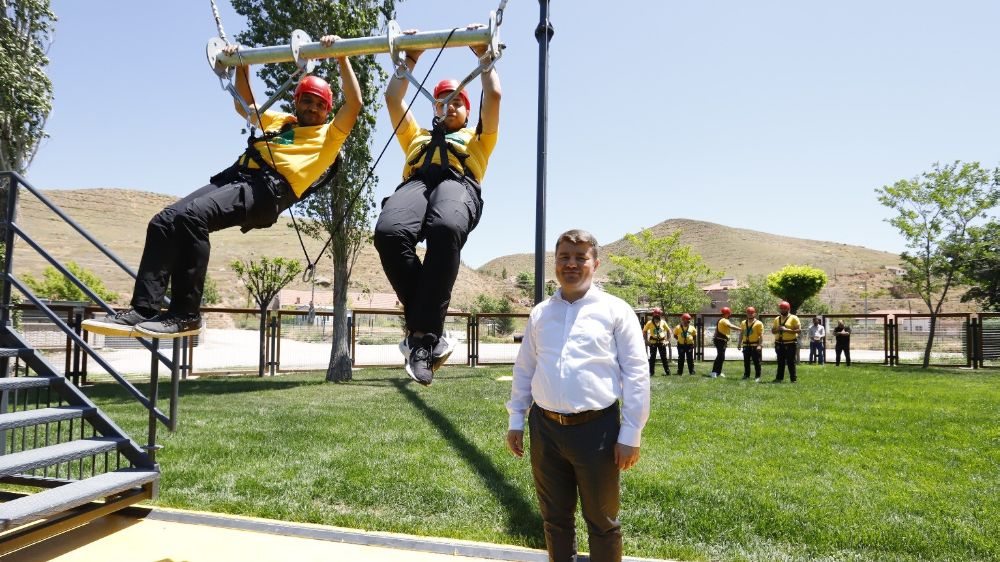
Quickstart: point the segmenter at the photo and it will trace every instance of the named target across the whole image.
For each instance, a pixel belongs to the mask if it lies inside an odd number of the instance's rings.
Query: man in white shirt
[[[822,323],[821,317],[817,316],[813,318],[813,323],[809,330],[810,342],[809,364],[817,362],[822,366],[825,362],[825,327]]]
[[[508,448],[517,458],[524,455],[523,435],[526,413],[531,434],[530,460],[550,561],[575,561],[576,552],[575,513],[577,490],[588,531],[590,558],[593,562],[621,561],[622,541],[618,516],[620,500],[620,471],[629,469],[639,461],[641,433],[650,413],[650,385],[643,337],[633,309],[624,301],[590,285],[599,263],[597,242],[589,232],[573,229],[560,236],[556,244],[555,271],[560,288],[550,299],[534,307],[527,322],[524,338],[513,369],[511,400],[506,404],[509,413]]]

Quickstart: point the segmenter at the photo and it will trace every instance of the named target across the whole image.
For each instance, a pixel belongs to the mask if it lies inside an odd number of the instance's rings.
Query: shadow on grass
[[[459,454],[474,470],[485,486],[504,507],[506,515],[506,529],[509,534],[526,539],[531,547],[544,548],[545,544],[540,515],[534,502],[524,498],[520,491],[509,483],[488,457],[462,435],[461,431],[444,415],[427,405],[409,386],[410,380],[393,380],[400,393],[432,423],[442,437],[446,439]]]

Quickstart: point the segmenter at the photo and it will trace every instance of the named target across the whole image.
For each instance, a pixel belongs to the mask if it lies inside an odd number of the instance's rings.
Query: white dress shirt
[[[617,443],[635,447],[640,446],[642,430],[650,413],[650,382],[644,340],[636,314],[626,302],[592,286],[583,297],[571,303],[563,299],[561,291],[534,307],[528,319],[524,337],[514,365],[511,398],[507,404],[510,430],[523,430],[527,411],[533,401],[546,410],[567,414],[606,408],[621,399],[621,427]]]
[[[811,339],[815,341],[819,341],[825,338],[825,327],[821,324],[813,324],[810,328],[809,332]]]

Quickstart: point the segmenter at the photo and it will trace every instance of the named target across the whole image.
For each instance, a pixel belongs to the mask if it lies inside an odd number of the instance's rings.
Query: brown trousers
[[[587,525],[590,560],[594,562],[619,562],[622,556],[622,539],[618,517],[620,502],[620,471],[614,461],[614,451],[620,427],[619,412],[617,406],[600,418],[576,426],[564,426],[543,416],[536,405],[529,412],[530,450],[531,465],[542,518],[549,558],[552,562],[574,562],[577,552],[575,525],[576,498],[579,492],[583,517]]]

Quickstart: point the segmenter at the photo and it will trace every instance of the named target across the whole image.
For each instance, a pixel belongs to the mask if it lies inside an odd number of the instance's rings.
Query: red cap
[[[755,314],[756,312],[755,308],[751,306],[746,308],[746,313],[749,314]]]
[[[692,318],[690,314],[686,313],[683,313],[681,317],[682,320],[689,320]]]
[[[295,89],[294,96],[295,101],[298,102],[298,100],[303,93],[313,94],[323,99],[326,104],[327,112],[332,108],[332,91],[328,83],[323,79],[317,76],[307,75],[302,78]]]
[[[446,79],[438,83],[435,87],[433,93],[435,99],[440,99],[444,93],[455,91],[460,84],[457,80],[451,79]],[[458,95],[462,99],[467,111],[471,111],[471,105],[469,97],[464,90],[460,90]]]
[[[790,310],[791,306],[787,301],[781,301],[779,304],[779,309],[782,310]]]
[[[724,316],[728,317],[731,313],[732,312],[730,308],[728,307],[722,307],[721,312]]]

